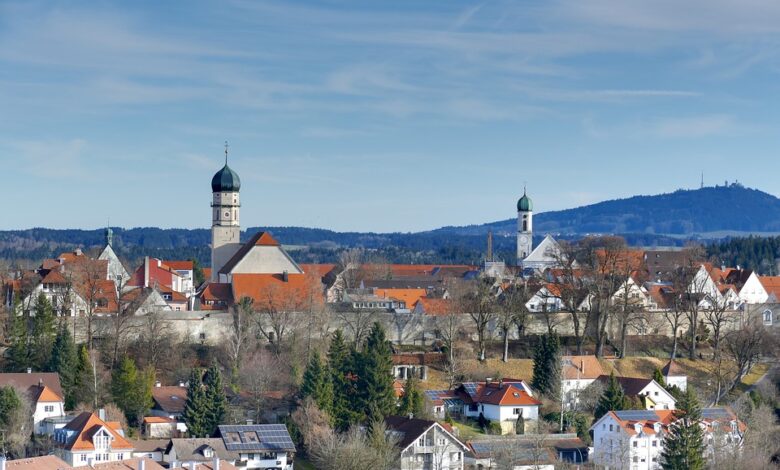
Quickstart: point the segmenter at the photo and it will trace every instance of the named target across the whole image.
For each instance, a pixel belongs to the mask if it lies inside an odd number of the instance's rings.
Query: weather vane
[[[227,166],[228,152],[229,146],[228,141],[225,141],[225,163]]]

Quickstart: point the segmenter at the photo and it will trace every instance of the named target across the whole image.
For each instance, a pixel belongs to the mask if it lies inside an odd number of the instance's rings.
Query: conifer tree
[[[330,370],[322,361],[319,352],[314,351],[304,374],[301,389],[301,398],[311,397],[320,409],[330,414],[332,412],[334,401],[334,392],[332,376]]]
[[[534,353],[532,387],[540,393],[554,399],[558,397],[560,388],[560,345],[558,337],[555,333],[548,333],[543,336],[537,344]]]
[[[31,355],[30,338],[27,323],[27,317],[23,314],[13,314],[11,319],[9,356],[11,371],[23,372],[28,368],[33,366]],[[17,308],[14,308],[13,312],[17,312]]]
[[[187,392],[187,396],[182,416],[187,426],[189,437],[207,437],[208,433],[206,418],[207,402],[206,395],[201,377],[201,372],[198,368],[193,368],[190,374]]]
[[[32,339],[33,349],[33,361],[36,367],[40,369],[44,368],[50,360],[53,345],[56,333],[55,321],[53,308],[47,297],[41,292],[36,300],[34,311]]]
[[[220,370],[218,365],[215,360],[206,371],[203,378],[203,386],[205,390],[204,398],[207,404],[204,417],[204,422],[206,434],[210,436],[215,434],[219,425],[223,423],[227,408],[227,400],[222,379]]]
[[[58,373],[65,396],[65,409],[72,409],[78,404],[76,401],[76,384],[78,369],[78,358],[76,348],[70,333],[63,323],[59,329],[55,339],[50,359],[45,369],[48,371]]]
[[[336,330],[333,334],[328,353],[328,363],[333,389],[333,403],[331,407],[331,413],[336,429],[344,431],[360,420],[360,411],[356,409],[355,405],[357,394],[355,377],[353,365],[353,352],[347,345],[341,330]]]
[[[398,413],[399,415],[404,416],[412,415],[416,417],[421,417],[425,414],[423,393],[419,386],[419,382],[415,374],[411,374],[406,381],[404,388],[404,394],[401,398]]]
[[[396,412],[396,399],[393,386],[391,349],[383,328],[379,323],[375,323],[369,333],[362,351],[359,355],[357,367],[358,372],[359,410],[371,410],[374,406],[376,409],[374,418],[387,416]]]
[[[677,408],[673,413],[675,420],[669,427],[669,431],[664,441],[664,447],[661,455],[662,459],[662,469],[667,470],[701,470],[705,468],[704,454],[705,450],[703,431],[700,425],[702,418],[700,405],[692,387],[688,386],[681,398],[676,404]]]
[[[599,419],[610,411],[617,411],[625,409],[626,399],[623,389],[615,377],[614,372],[610,374],[607,386],[599,400],[596,406],[594,413],[595,420]]]
[[[154,375],[151,369],[144,371],[138,371],[134,361],[126,355],[112,373],[111,392],[113,400],[124,413],[130,425],[139,425],[146,411],[151,407],[151,389],[154,379]]]
[[[656,367],[653,373],[653,380],[655,380],[661,387],[666,388],[666,385],[664,377],[660,369]]]
[[[76,404],[86,403],[97,408],[97,400],[95,388],[95,377],[90,354],[85,344],[81,344],[79,348],[76,369],[74,376],[73,385],[74,395],[73,399]]]

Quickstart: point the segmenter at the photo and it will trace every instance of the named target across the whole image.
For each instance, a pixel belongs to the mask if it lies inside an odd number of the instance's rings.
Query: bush
[[[493,435],[501,435],[502,433],[502,428],[499,422],[492,422],[488,421],[487,433]]]

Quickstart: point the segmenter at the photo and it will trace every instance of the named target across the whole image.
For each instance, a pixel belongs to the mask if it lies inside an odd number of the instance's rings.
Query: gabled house
[[[104,462],[119,461],[130,458],[134,449],[131,443],[126,439],[119,423],[115,422],[106,422],[97,415],[89,412],[82,412],[62,428],[55,431],[53,440],[56,447],[55,453],[69,464],[75,467],[80,467]]]
[[[687,376],[677,362],[671,359],[661,370],[662,373],[667,386],[676,386],[681,390],[685,391],[687,387]]]
[[[227,450],[238,454],[237,465],[247,469],[263,469],[274,468],[282,470],[292,470],[294,457],[296,449],[285,425],[281,424],[263,424],[259,425],[221,425],[217,428]]]
[[[388,416],[385,420],[388,433],[396,437],[400,451],[400,457],[394,468],[401,469],[431,469],[462,470],[464,466],[464,456],[468,448],[454,436],[451,430],[434,421],[427,420],[410,417]]]
[[[177,437],[187,431],[187,426],[183,421],[182,416],[187,396],[187,389],[182,383],[178,386],[162,386],[158,381],[152,389],[152,393],[153,405],[150,411],[151,416],[144,417],[144,425],[147,437],[161,438],[164,437]]]
[[[11,386],[26,392],[33,405],[33,413],[32,417],[33,427],[33,432],[37,434],[46,434],[45,419],[61,417],[65,415],[63,394],[58,373],[28,373],[0,373],[0,387]]]
[[[653,379],[627,377],[617,376],[616,379],[623,389],[625,396],[632,398],[640,399],[647,410],[674,410],[676,405],[676,401],[674,397]],[[603,375],[596,379],[600,381],[606,386],[608,384],[609,376]]]
[[[597,357],[593,356],[562,356],[562,389],[566,406],[570,409],[577,409],[580,400],[579,396],[581,392],[601,376],[604,375],[604,371]]]
[[[175,468],[180,467],[182,462],[187,462],[204,463],[213,462],[215,458],[233,463],[237,461],[239,457],[237,452],[229,451],[226,448],[222,438],[175,438],[170,440],[164,452],[163,458],[163,462],[167,463],[170,468]]]

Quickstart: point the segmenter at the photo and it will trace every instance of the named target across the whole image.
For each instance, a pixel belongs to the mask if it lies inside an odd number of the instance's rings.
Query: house
[[[401,450],[400,457],[394,468],[401,469],[433,469],[462,470],[464,466],[464,456],[468,448],[453,435],[452,430],[446,428],[435,421],[407,417],[389,416],[385,418],[387,432],[398,439],[397,447]]]
[[[239,470],[239,467],[235,466],[233,463],[215,458],[213,461],[196,463],[194,462],[176,462],[176,466],[169,467],[170,469],[179,468],[189,470]]]
[[[136,440],[130,440],[130,442],[134,448],[132,455],[133,458],[147,458],[157,462],[163,462],[165,451],[170,440],[171,439],[140,439]]]
[[[0,387],[11,386],[26,392],[34,407],[32,419],[33,425],[33,432],[37,434],[46,434],[46,428],[45,419],[50,418],[56,418],[65,416],[63,394],[58,373],[35,373],[29,372],[27,373],[0,373]]]
[[[285,425],[281,424],[263,424],[259,425],[221,425],[217,428],[226,448],[229,451],[238,453],[237,464],[248,469],[260,469],[275,468],[283,470],[292,470],[294,457],[296,450],[293,442]]]
[[[529,435],[490,436],[478,439],[471,440],[466,443],[469,449],[466,458],[466,465],[470,468],[482,468],[486,469],[501,468],[507,468],[527,470],[554,470],[561,462],[578,463],[586,462],[588,458],[588,446],[574,434],[553,434],[545,435],[531,434]]]
[[[623,389],[625,396],[642,400],[647,410],[674,410],[676,405],[676,401],[674,397],[653,379],[627,377],[617,376],[616,379]],[[608,385],[609,376],[603,375],[596,379],[600,381],[605,385]]]
[[[538,414],[541,402],[533,398],[531,390],[522,380],[506,379],[495,381],[488,379],[484,382],[465,382],[455,389],[455,396],[459,398],[462,405],[459,415],[476,419],[481,415],[488,420],[497,422],[501,427],[503,433],[515,432],[515,425],[520,415],[527,421],[534,421],[538,419]]]
[[[661,371],[667,386],[677,386],[680,390],[685,391],[687,387],[687,377],[677,362],[671,359],[662,369]]]
[[[115,422],[107,422],[96,414],[88,412],[82,412],[62,428],[56,431],[53,438],[56,447],[55,453],[69,464],[75,467],[81,467],[105,462],[120,461],[130,457],[134,449],[132,445],[125,437],[119,423]]]
[[[73,468],[61,459],[53,455],[47,455],[38,457],[26,458],[11,460],[6,460],[5,456],[0,456],[0,469],[5,470],[67,470]]]
[[[577,409],[579,402],[579,394],[601,376],[604,375],[604,371],[597,357],[592,356],[562,356],[562,389],[566,405],[570,409]]]
[[[187,396],[187,389],[182,382],[177,386],[163,386],[158,381],[152,389],[152,395],[153,405],[150,412],[153,416],[168,418],[174,420],[180,420],[183,412]]]
[[[148,438],[154,439],[178,437],[183,433],[177,432],[177,421],[171,418],[156,416],[148,416],[143,418],[143,434]]]
[[[392,368],[393,377],[400,380],[406,380],[412,375],[416,376],[419,380],[423,381],[427,380],[428,370],[431,365],[438,366],[442,365],[445,361],[442,353],[430,352],[428,353],[397,353],[392,355],[393,369]]]
[[[456,312],[455,308],[456,308],[454,301],[451,299],[422,297],[413,306],[411,313],[425,315],[444,315]]]
[[[196,462],[200,463],[211,462],[216,458],[230,462],[234,462],[238,460],[239,456],[237,452],[229,451],[226,448],[223,439],[219,438],[174,438],[169,441],[163,455],[163,462],[167,463],[171,468],[176,468],[180,462]]]
[[[195,288],[194,281],[194,266],[193,261],[189,260],[184,261],[174,260],[166,260],[164,263],[181,277],[182,281],[182,292],[193,293]]]
[[[560,244],[549,234],[527,255],[519,264],[525,269],[532,269],[543,273],[546,269],[556,267],[560,264],[561,252]]]
[[[669,427],[675,425],[676,418],[671,410],[624,410],[622,411],[610,411],[592,425],[590,429],[593,434],[593,455],[592,460],[595,464],[615,468],[623,468],[625,463],[629,463],[631,469],[642,470],[659,469],[664,436],[668,433]],[[745,427],[731,410],[726,408],[703,408],[702,413],[702,420],[699,424],[703,429],[709,453],[716,439],[723,439],[726,444],[740,445]]]

